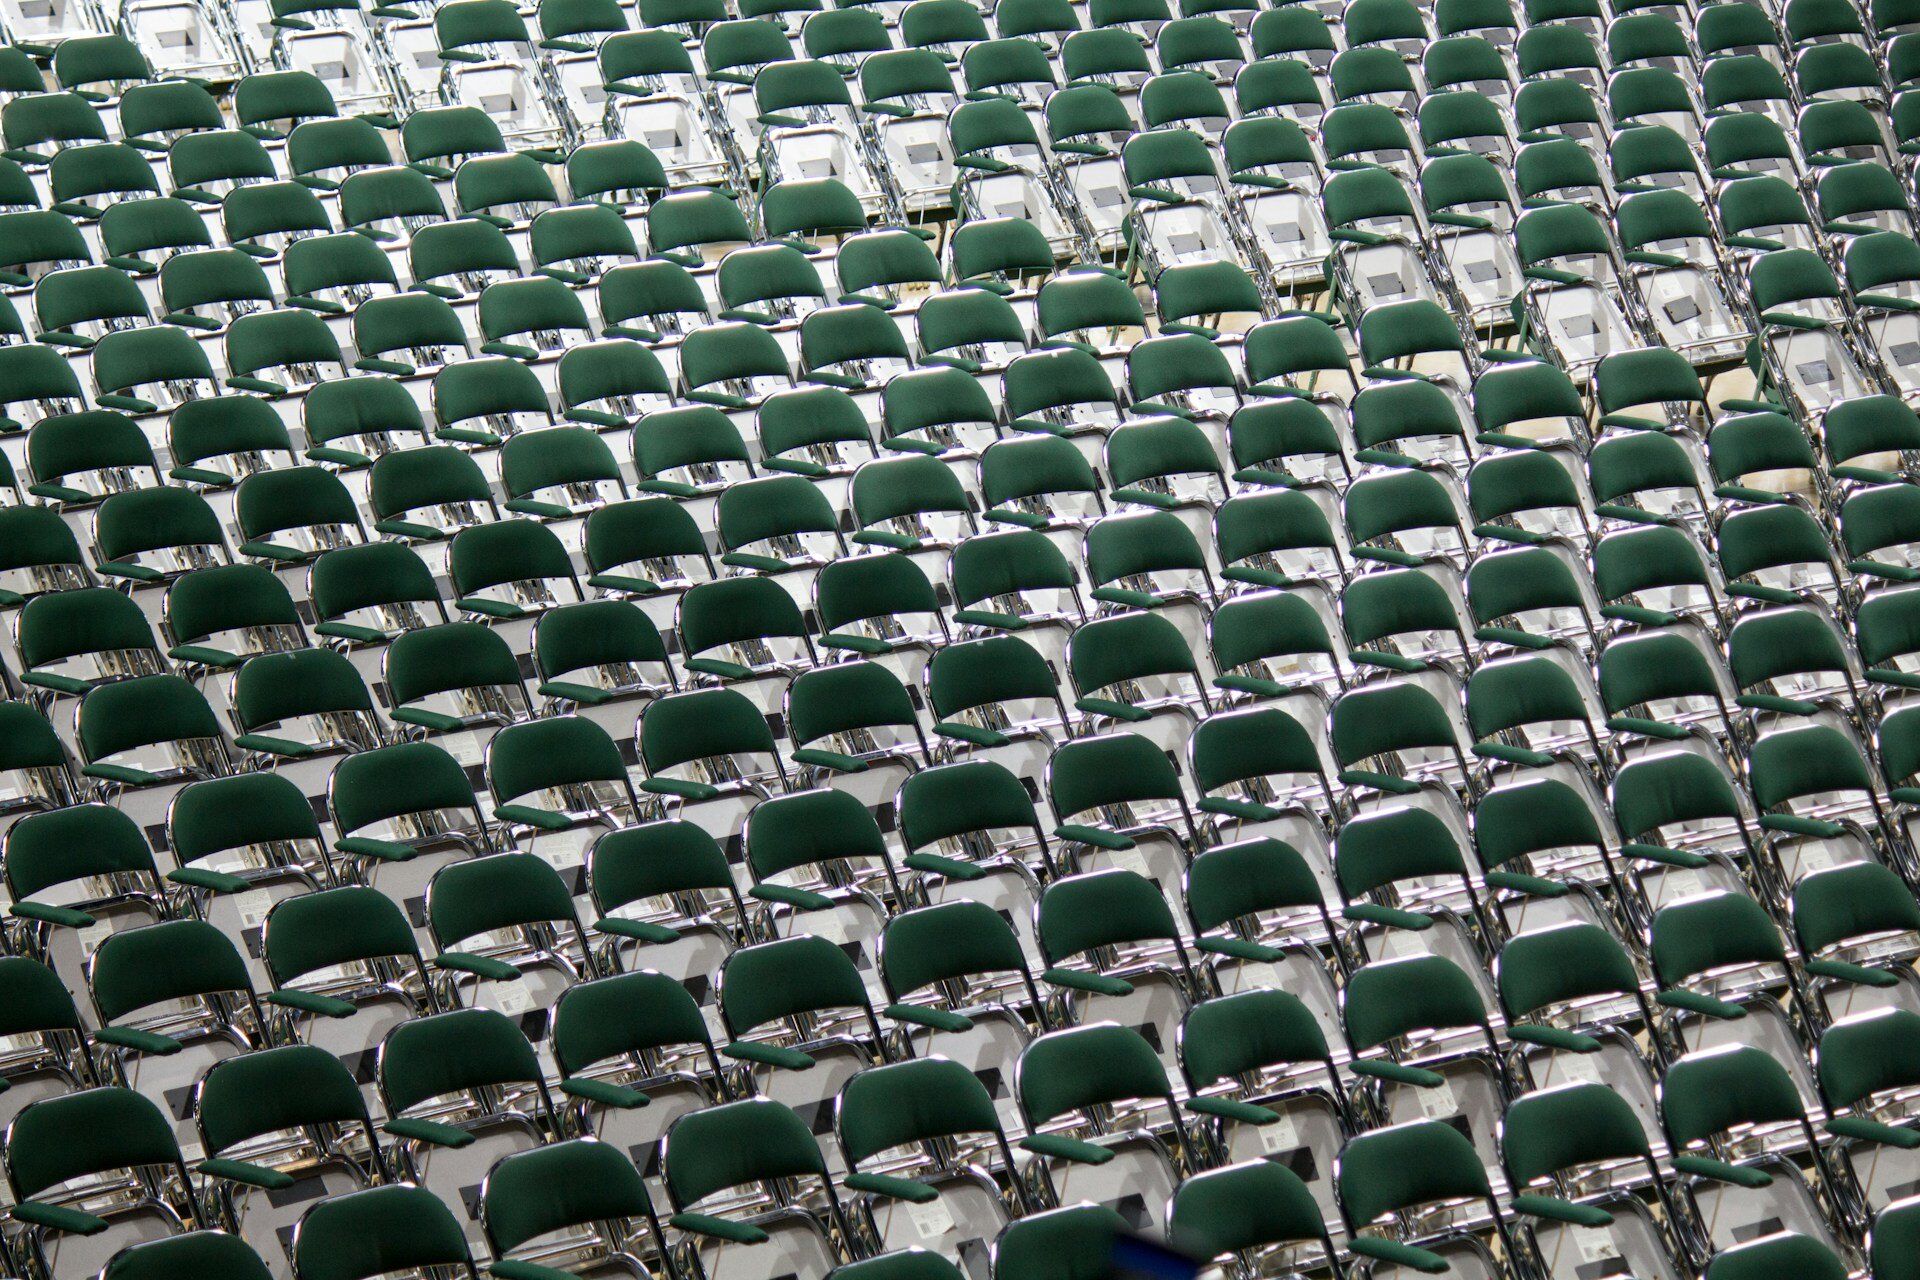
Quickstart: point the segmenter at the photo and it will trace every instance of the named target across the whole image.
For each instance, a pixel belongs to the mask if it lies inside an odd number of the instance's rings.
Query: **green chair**
[[[745,1065],[762,1093],[782,1086],[776,1072],[807,1072],[824,1063],[837,1064],[835,1072],[886,1060],[881,1029],[855,965],[837,945],[817,936],[800,935],[739,948],[728,956],[720,971],[719,1013],[730,1042],[720,1047],[722,1057]],[[825,1099],[808,1096],[806,1083],[797,1079],[782,1089],[798,1103],[822,1103]]]
[[[10,1250],[44,1268],[60,1252],[64,1236],[107,1236],[100,1244],[138,1243],[156,1216],[162,1221],[204,1225],[170,1120],[150,1099],[128,1088],[107,1087],[40,1099],[23,1108],[7,1128],[7,1171],[14,1202],[8,1214],[21,1234],[9,1244]],[[96,1193],[111,1188],[124,1190],[124,1199],[104,1200]],[[80,1202],[106,1211],[104,1216],[75,1207]]]
[[[495,516],[493,492],[478,464],[467,454],[451,444],[384,452],[376,458],[370,472],[368,500],[376,532],[411,543],[441,541]]]
[[[383,660],[392,720],[434,734],[447,734],[480,724],[508,724],[524,717],[529,701],[511,648],[498,632],[474,622],[463,621],[410,629],[393,638]]]
[[[1664,1212],[1674,1212],[1671,1196],[1658,1172],[1645,1131],[1631,1104],[1615,1092],[1595,1083],[1573,1083],[1541,1090],[1515,1100],[1507,1109],[1501,1128],[1501,1163],[1514,1193],[1512,1210],[1528,1219],[1537,1237],[1563,1234],[1569,1227],[1607,1231],[1610,1238],[1620,1218],[1627,1218],[1641,1235],[1655,1229],[1644,1204],[1620,1184],[1643,1167],[1655,1175],[1651,1185]],[[1597,1181],[1590,1175],[1611,1168],[1620,1172],[1603,1173]]]
[[[444,1156],[470,1146],[481,1147],[494,1157],[538,1144],[538,1132],[553,1119],[553,1106],[537,1055],[517,1021],[490,1008],[476,1007],[419,1017],[394,1025],[379,1046],[378,1087],[386,1116],[382,1130],[396,1139],[390,1157],[410,1181],[441,1196],[457,1193],[462,1170]]]
[[[724,578],[694,586],[681,596],[675,620],[683,652],[682,665],[689,671],[717,682],[746,681],[776,674],[792,674],[818,662],[805,622],[791,595],[770,577]]]
[[[581,1137],[508,1156],[490,1169],[480,1191],[480,1214],[489,1249],[497,1260],[489,1269],[492,1274],[537,1268],[551,1270],[533,1259],[553,1256],[552,1251],[529,1243],[568,1229],[594,1228],[598,1243],[590,1255],[619,1257],[638,1247],[664,1255],[657,1218],[644,1180],[626,1155],[611,1144]],[[571,1249],[564,1256],[569,1265],[580,1266],[582,1261]],[[619,1224],[610,1232],[600,1225]]]
[[[401,1268],[444,1268],[473,1280],[479,1276],[460,1224],[438,1195],[420,1186],[402,1185],[376,1187],[326,1200],[309,1208],[298,1221],[290,1250],[295,1276],[302,1280],[364,1280]]]
[[[263,936],[263,959],[274,988],[261,1000],[307,1036],[334,1038],[331,1027],[354,1017],[358,1010],[392,1002],[408,1017],[434,1008],[432,985],[403,907],[375,887],[347,886],[287,897],[269,911]],[[378,1047],[365,1041],[379,1031],[364,1026],[353,1028],[358,1037],[339,1039],[341,1049],[367,1064]]]
[[[988,445],[980,454],[979,469],[983,516],[987,522],[1033,529],[1078,525],[1105,512],[1103,487],[1096,471],[1072,441],[1034,433],[998,440]]]
[[[1677,750],[1627,761],[1616,773],[1611,792],[1612,807],[1625,841],[1623,851],[1634,858],[1699,868],[1700,851],[1728,845],[1735,861],[1747,859],[1759,841],[1747,812],[1725,768],[1701,753]],[[1683,835],[1692,835],[1684,847],[1674,847]],[[1688,826],[1703,832],[1705,839],[1685,830]]]
[[[1578,644],[1585,644],[1593,632],[1588,596],[1581,579],[1563,557],[1544,546],[1483,554],[1466,574],[1467,598],[1477,623],[1476,640],[1535,650],[1551,642],[1527,629],[1526,623],[1547,628],[1549,634],[1560,634]]]
[[[753,806],[744,826],[747,868],[753,880],[748,897],[793,909],[792,914],[838,910],[855,917],[873,912],[872,894],[899,896],[895,873],[885,841],[874,818],[851,793],[823,788],[766,798]]]
[[[911,1247],[838,1268],[830,1274],[833,1280],[955,1280],[961,1274],[952,1263],[940,1256],[917,1247]]]
[[[139,606],[123,594],[107,588],[84,588],[36,596],[21,609],[16,623],[16,642],[20,650],[20,682],[36,692],[29,696],[46,708],[59,696],[78,697],[119,674],[157,674],[163,671],[154,634]]]
[[[1779,928],[1754,900],[1739,892],[1713,892],[1667,904],[1654,914],[1650,929],[1650,952],[1660,1005],[1679,1012],[1669,1016],[1677,1023],[1684,1014],[1731,1021],[1743,1017],[1755,1006],[1773,996],[1797,1012],[1805,1008],[1800,981]],[[1724,980],[1725,972],[1739,972],[1743,987],[1735,994]]]
[[[1025,1044],[1029,1016],[1041,1026],[1047,1025],[1047,1013],[1013,927],[993,909],[979,902],[956,901],[902,912],[887,924],[880,945],[880,970],[886,993],[894,1002],[884,1010],[888,1018],[936,1033],[964,1035],[979,1025],[1009,1026],[1013,1045]]]
[[[234,868],[226,874],[246,885],[263,884],[273,898],[313,888],[327,873],[327,849],[312,810],[300,788],[283,776],[271,773],[249,773],[197,783],[183,790],[168,813],[168,842],[177,864],[191,879],[212,879],[192,871],[196,864],[213,861]],[[202,900],[202,909],[223,927],[245,934],[244,914],[235,909],[230,920],[226,919],[228,905],[214,891]]]
[[[104,941],[91,959],[89,989],[100,1025],[93,1039],[118,1051],[108,1054],[124,1072],[142,1055],[171,1056],[193,1046],[217,1059],[238,1039],[262,1035],[265,1021],[246,966],[233,942],[211,924],[182,918],[119,931]],[[193,879],[212,879],[206,872],[175,872]]]
[[[1190,526],[1172,512],[1155,510],[1143,513],[1118,513],[1100,518],[1087,529],[1084,540],[1084,556],[1091,597],[1109,609],[1150,609],[1191,602],[1204,606],[1217,598],[1217,591],[1201,547]]]
[[[1349,786],[1363,786],[1391,795],[1415,795],[1423,781],[1453,777],[1464,779],[1472,772],[1454,725],[1440,704],[1427,691],[1409,682],[1393,681],[1351,689],[1335,701],[1331,719],[1332,750],[1341,767],[1338,779]]]
[[[1178,1184],[1175,1163],[1191,1150],[1194,1139],[1178,1106],[1162,1058],[1138,1030],[1111,1022],[1095,1022],[1039,1036],[1021,1053],[1016,1076],[1020,1107],[1029,1134],[1017,1145],[1040,1159],[1035,1177],[1046,1177],[1048,1187],[1065,1178],[1094,1183],[1098,1168],[1145,1204],[1134,1203],[1146,1230],[1164,1231],[1166,1199]],[[1097,1119],[1098,1107],[1130,1104],[1112,1123]],[[999,1271],[1006,1273],[1008,1230],[998,1245]],[[1056,1276],[1072,1255],[1058,1251],[1052,1259]],[[1041,1220],[1030,1216],[1022,1224]]]
[[[386,730],[373,706],[372,695],[349,659],[330,649],[303,649],[261,655],[247,662],[234,677],[231,714],[238,731],[233,742],[253,763],[280,765],[380,746],[386,741]]]
[[[1330,811],[1335,807],[1330,784],[1313,734],[1281,705],[1269,704],[1216,713],[1197,725],[1187,747],[1199,799],[1198,810],[1213,815],[1216,829],[1230,821],[1267,822],[1282,817],[1288,804],[1323,805]]]
[[[843,1187],[861,1194],[870,1208],[883,1210],[897,1200],[909,1204],[937,1202],[943,1190],[977,1187],[976,1175],[962,1162],[986,1158],[1011,1171],[1015,1163],[991,1095],[972,1073],[951,1060],[934,1058],[869,1067],[843,1084],[837,1102],[836,1133],[849,1172],[841,1180]],[[900,1262],[891,1269],[859,1264],[834,1274],[858,1280],[869,1271],[886,1274],[945,1276],[931,1265],[939,1256],[915,1250],[891,1255]],[[998,1207],[984,1223],[971,1214],[949,1249],[964,1254],[969,1237],[983,1245],[997,1235],[1007,1219]],[[879,1153],[910,1151],[908,1160],[873,1161]],[[862,1161],[883,1165],[889,1172],[860,1170]],[[985,1228],[984,1237],[967,1234]],[[910,1258],[917,1260],[909,1270],[905,1261]]]
[[[1042,533],[1031,530],[979,534],[957,544],[950,558],[948,575],[957,607],[950,620],[972,630],[1020,632],[1036,626],[1057,626],[1084,619],[1071,567],[1060,549]]]
[[[906,553],[891,552],[851,557],[826,564],[815,579],[814,603],[821,630],[818,640],[820,647],[871,656],[912,648],[935,649],[951,637],[931,581]]]
[[[677,1237],[710,1260],[727,1252],[774,1244],[784,1265],[820,1265],[823,1270],[844,1259],[829,1235],[829,1222],[836,1234],[844,1231],[843,1211],[823,1154],[804,1122],[790,1109],[767,1098],[720,1104],[679,1117],[663,1138],[661,1163],[671,1214],[667,1220],[670,1241]],[[753,1201],[727,1212],[727,1201],[718,1206],[722,1212],[702,1212],[699,1208],[722,1192],[788,1178],[816,1179],[825,1194],[825,1217],[798,1207],[756,1212]]]
[[[1680,1179],[1677,1189],[1690,1194],[1694,1187],[1727,1184],[1760,1194],[1778,1179],[1797,1180],[1800,1175],[1792,1151],[1805,1151],[1824,1179],[1831,1169],[1827,1148],[1820,1146],[1793,1076],[1778,1060],[1751,1045],[1733,1044],[1686,1054],[1667,1067],[1661,1090],[1661,1119]],[[1750,1125],[1749,1133],[1770,1133],[1774,1141],[1742,1157],[1724,1141],[1729,1130]]]
[[[1053,831],[1058,838],[1088,850],[1103,850],[1113,862],[1116,855],[1145,856],[1134,852],[1140,839],[1151,837],[1170,839],[1177,850],[1186,841],[1191,849],[1200,847],[1198,832],[1172,762],[1150,738],[1132,733],[1122,732],[1072,740],[1056,748],[1047,765],[1048,799],[1059,825]],[[1096,811],[1091,821],[1074,821]]]
[[[701,405],[653,412],[643,416],[632,431],[633,462],[639,478],[635,487],[643,492],[664,494],[674,498],[706,496],[731,488],[754,474],[744,438],[732,421],[716,407]]]
[[[1314,1192],[1328,1191],[1334,1153],[1351,1127],[1351,1117],[1320,1021],[1300,997],[1264,985],[1216,997],[1194,1006],[1183,1021],[1179,1047],[1182,1071],[1192,1095],[1186,1104],[1228,1156],[1271,1159],[1317,1185]],[[1300,963],[1318,963],[1318,951],[1299,957]],[[1311,976],[1312,969],[1293,970]]]
[[[1747,1277],[1763,1277],[1787,1272],[1815,1280],[1836,1280],[1848,1274],[1847,1265],[1831,1247],[1812,1238],[1795,1232],[1783,1232],[1727,1248],[1716,1254],[1702,1274],[1705,1280],[1742,1280]]]
[[[1308,493],[1282,491],[1242,493],[1222,504],[1215,514],[1215,540],[1223,566],[1221,579],[1250,588],[1283,590],[1323,581],[1335,586],[1346,578],[1348,569],[1325,509]],[[1306,412],[1316,432],[1324,417],[1309,406]]]
[[[18,814],[23,811],[49,807],[62,807],[72,801],[75,791],[66,749],[42,713],[25,702],[0,703],[0,725],[15,735],[7,740],[7,748],[0,751],[0,769],[18,779],[19,793],[10,803],[0,804],[0,813]]]
[[[1097,1280],[1109,1274],[1116,1240],[1130,1228],[1125,1218],[1109,1206],[1086,1203],[1030,1214],[1009,1225],[993,1245],[994,1275],[1002,1280]]]
[[[1169,908],[1153,882],[1131,870],[1109,869],[1064,877],[1050,885],[1041,898],[1036,915],[1041,952],[1048,967],[1040,977],[1056,986],[1087,996],[1126,996],[1141,982],[1169,983],[1181,994],[1194,988],[1195,977]],[[1174,964],[1147,958],[1163,951],[1170,942]]]
[[[402,743],[351,756],[337,765],[329,782],[328,797],[337,835],[333,846],[342,855],[365,860],[363,870],[387,863],[403,864],[423,853],[453,845],[465,853],[494,847],[467,775],[444,749],[429,743]]]
[[[545,389],[530,368],[516,360],[495,356],[443,366],[433,379],[433,407],[439,426],[434,433],[440,441],[473,448],[497,448],[510,433],[553,425]]]
[[[196,1231],[126,1247],[110,1259],[103,1273],[115,1280],[181,1280],[193,1276],[203,1276],[213,1280],[264,1280],[271,1274],[257,1253],[240,1238],[218,1231]]]
[[[1493,1232],[1505,1248],[1511,1248],[1508,1220],[1492,1193],[1485,1170],[1472,1144],[1454,1128],[1439,1121],[1420,1120],[1374,1130],[1353,1139],[1341,1150],[1335,1176],[1340,1207],[1348,1229],[1348,1250],[1359,1257],[1434,1274],[1450,1269],[1444,1254],[1437,1252],[1462,1237],[1459,1228],[1403,1235],[1397,1226],[1385,1223],[1388,1234],[1378,1229],[1384,1219],[1407,1208],[1455,1199],[1477,1200],[1488,1207]]]
[[[786,765],[763,715],[746,696],[730,688],[690,690],[654,701],[642,713],[637,731],[640,759],[648,775],[640,789],[654,796],[679,798],[682,808],[720,798],[729,793],[749,792],[777,778],[783,790],[787,787]]]
[[[1483,759],[1526,767],[1541,767],[1554,751],[1568,752],[1598,761],[1604,754],[1595,721],[1596,695],[1591,685],[1548,657],[1524,656],[1486,663],[1469,678],[1466,693],[1466,709],[1470,729],[1476,739],[1475,754]],[[1574,726],[1565,736],[1541,732],[1558,723]]]
[[[1264,1161],[1248,1161],[1190,1177],[1174,1195],[1169,1227],[1171,1238],[1195,1255],[1217,1260],[1226,1254],[1247,1258],[1278,1246],[1297,1246],[1303,1242],[1316,1244],[1330,1263],[1338,1256],[1318,1204],[1301,1178],[1286,1166]]]
[[[360,357],[354,364],[357,370],[406,378],[469,358],[467,334],[446,300],[429,293],[405,293],[371,298],[353,312],[353,338]]]
[[[561,704],[595,708],[634,694],[650,696],[665,688],[679,687],[659,631],[643,612],[625,600],[602,600],[566,606],[543,613],[533,632],[533,648],[541,695]],[[647,669],[657,665],[665,680],[649,679]]]
[[[590,572],[585,585],[601,592],[644,596],[681,588],[714,575],[704,538],[690,514],[670,498],[659,497],[612,504],[592,512],[585,524],[586,562]]]
[[[494,619],[519,620],[586,598],[564,547],[549,526],[528,519],[507,519],[462,529],[452,539],[447,562],[457,610]]]
[[[26,456],[36,481],[28,486],[28,493],[65,509],[90,507],[106,497],[143,488],[144,472],[151,477],[149,484],[159,481],[158,465],[143,431],[132,419],[119,412],[95,410],[41,419],[28,434]]]
[[[576,715],[549,718],[510,725],[496,733],[487,745],[487,774],[497,820],[528,831],[528,839],[585,825],[619,825],[621,813],[637,816],[641,805],[615,742],[597,724]]]
[[[177,676],[163,673],[93,687],[82,699],[76,723],[84,776],[95,780],[102,795],[114,795],[189,779],[222,775],[230,771],[225,738],[205,698],[191,684]]]
[[[786,712],[794,762],[813,770],[812,777],[821,778],[838,773],[863,773],[889,766],[911,772],[930,757],[912,697],[896,675],[880,663],[848,662],[818,668],[800,675],[787,687]]]
[[[587,867],[591,899],[601,915],[592,928],[606,937],[606,955],[617,957],[671,944],[690,934],[697,945],[719,945],[723,952],[733,945],[734,928],[748,913],[724,857],[713,838],[693,823],[655,822],[607,834],[596,840],[588,854]]]
[[[538,1004],[544,986],[571,983],[576,973],[597,977],[597,960],[572,903],[583,872],[571,866],[562,871],[543,859],[518,853],[504,853],[447,864],[435,873],[427,889],[427,917],[437,954],[428,962],[460,1002],[477,1004],[506,989],[488,983],[514,983]]]
[[[1004,767],[990,761],[964,761],[936,766],[913,774],[900,787],[895,802],[901,839],[907,852],[901,863],[908,869],[954,881],[970,881],[1004,867],[1019,873],[1033,850],[1041,867],[1052,867],[1051,852],[1035,806],[1018,779]]]
[[[559,384],[564,418],[601,432],[626,427],[634,417],[671,402],[671,381],[656,355],[649,349],[627,338],[614,338],[572,347],[559,361]]]
[[[1816,1058],[1821,1097],[1833,1115],[1825,1124],[1826,1132],[1841,1141],[1835,1144],[1858,1179],[1881,1146],[1911,1149],[1912,1133],[1905,1125],[1874,1120],[1875,1102],[1904,1087],[1915,1073],[1910,1044],[1905,1038],[1914,1028],[1907,1010],[1883,1008],[1837,1021],[1821,1035]],[[1871,1173],[1862,1180],[1872,1183]]]
[[[1068,643],[1068,669],[1076,694],[1075,708],[1083,713],[1088,733],[1116,721],[1129,724],[1143,724],[1164,713],[1192,717],[1186,698],[1196,697],[1204,715],[1212,705],[1191,650],[1174,624],[1153,613],[1128,613],[1095,620],[1076,630]]]

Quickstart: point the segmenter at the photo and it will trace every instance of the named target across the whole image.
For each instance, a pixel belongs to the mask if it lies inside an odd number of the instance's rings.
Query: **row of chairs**
[[[1916,938],[1911,596],[1914,232],[1910,29],[1895,5],[1280,5],[883,4],[836,9],[454,2],[438,7],[186,6],[185,43],[151,40],[150,17],[55,4],[0,67],[12,336],[4,365],[10,795],[3,805],[10,1031],[7,1259],[30,1275],[363,1277],[388,1271],[946,1279],[1102,1275],[1118,1232],[1160,1234],[1236,1276],[1439,1269],[1501,1277],[1906,1274]],[[80,1132],[142,1133],[141,1147],[45,1166]]]

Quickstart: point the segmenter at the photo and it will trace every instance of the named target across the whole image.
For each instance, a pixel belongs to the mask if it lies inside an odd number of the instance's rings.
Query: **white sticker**
[[[1257,1126],[1263,1152],[1270,1155],[1294,1151],[1301,1147],[1297,1129],[1291,1117],[1282,1112],[1280,1118],[1273,1123]]]
[[[586,845],[599,834],[597,829],[588,828],[547,835],[535,843],[540,857],[557,870],[565,870],[584,864]]]
[[[1589,1264],[1622,1257],[1609,1232],[1606,1228],[1571,1226],[1569,1230],[1583,1263]]]
[[[832,910],[808,913],[799,918],[804,932],[823,938],[837,945],[843,944],[847,939],[849,931],[847,925],[838,912]]]
[[[236,894],[233,900],[244,930],[262,927],[273,905],[273,897],[270,890],[261,889]]]
[[[100,921],[92,925],[79,929],[78,934],[84,958],[90,960],[99,947],[115,931],[112,921]]]
[[[1109,858],[1111,864],[1121,869],[1132,872],[1144,878],[1151,879],[1148,863],[1143,851],[1136,846],[1130,849],[1110,851]]]
[[[484,753],[484,747],[478,735],[471,732],[457,732],[440,738],[438,742],[464,767],[471,767],[481,763]]]
[[[511,981],[502,981],[489,984],[487,998],[489,1005],[501,1013],[510,1016],[516,1016],[533,1008],[536,1002],[533,992],[525,981],[517,978]]]
[[[1460,1109],[1450,1083],[1443,1080],[1441,1084],[1430,1086],[1420,1086],[1416,1088],[1416,1096],[1424,1116],[1429,1119],[1442,1119],[1457,1115]]]
[[[1835,865],[1838,860],[1836,853],[1823,842],[1817,842],[1802,847],[1799,853],[1799,873],[1803,875]]]
[[[955,1219],[943,1201],[938,1199],[922,1204],[909,1204],[907,1208],[916,1231],[922,1240],[931,1241],[949,1233],[955,1225]]]

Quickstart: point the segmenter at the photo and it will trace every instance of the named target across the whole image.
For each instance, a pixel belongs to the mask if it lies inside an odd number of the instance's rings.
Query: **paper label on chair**
[[[1798,852],[1799,875],[1803,875],[1835,865],[1839,861],[1835,851],[1823,842],[1816,842],[1801,847]]]
[[[533,1008],[536,1003],[534,993],[524,979],[518,978],[512,981],[490,983],[486,998],[489,1005],[504,1015],[516,1016]]]
[[[274,903],[271,890],[261,889],[241,893],[234,896],[233,901],[243,929],[251,930],[262,927]]]
[[[557,870],[567,870],[584,864],[587,845],[600,834],[599,828],[576,828],[575,830],[553,833],[544,833],[534,844],[539,856]]]
[[[1117,868],[1132,872],[1148,879],[1152,878],[1147,860],[1142,850],[1136,846],[1131,849],[1110,851],[1108,855],[1110,863]]]
[[[114,933],[114,927],[112,921],[100,921],[95,924],[78,930],[78,935],[84,959],[90,960],[101,944]]]
[[[1299,1149],[1301,1145],[1296,1127],[1290,1115],[1282,1113],[1280,1119],[1272,1123],[1257,1126],[1256,1131],[1259,1135],[1263,1153],[1270,1155],[1285,1153]]]
[[[916,1231],[922,1240],[931,1241],[945,1235],[953,1229],[955,1222],[951,1212],[942,1200],[937,1199],[924,1204],[909,1204],[907,1208]]]
[[[1566,1228],[1571,1235],[1582,1262],[1587,1264],[1620,1258],[1620,1253],[1607,1229],[1576,1226]]]
[[[1440,1085],[1416,1087],[1416,1094],[1422,1113],[1429,1119],[1445,1119],[1458,1114],[1460,1109],[1450,1082],[1443,1081]]]

